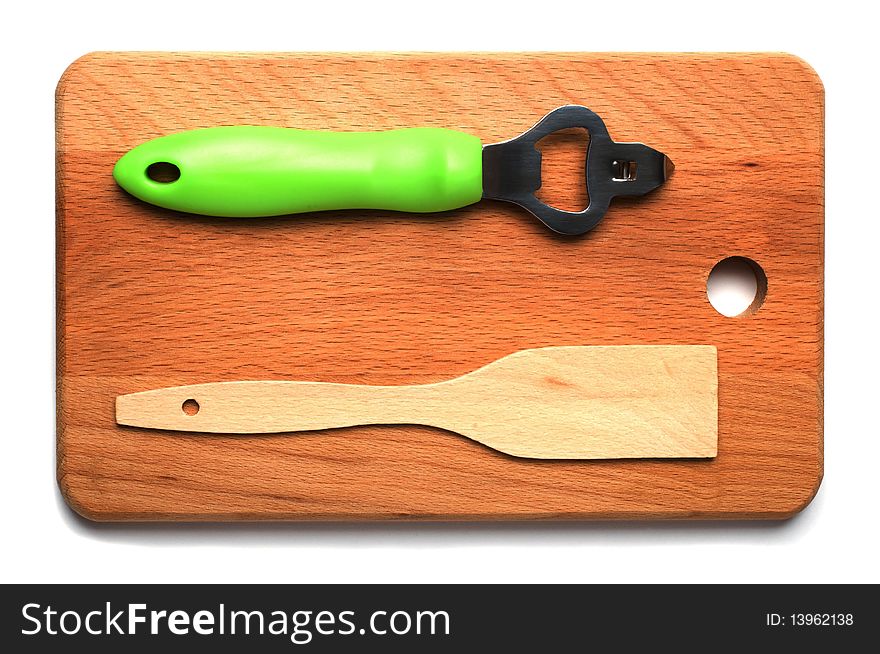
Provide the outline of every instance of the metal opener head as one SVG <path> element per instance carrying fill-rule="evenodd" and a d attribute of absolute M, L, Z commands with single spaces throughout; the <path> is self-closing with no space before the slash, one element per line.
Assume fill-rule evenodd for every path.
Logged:
<path fill-rule="evenodd" d="M 548 114 L 533 127 L 517 137 L 503 142 L 483 146 L 483 198 L 509 201 L 524 207 L 551 229 L 565 235 L 579 235 L 591 230 L 601 221 L 614 196 L 641 196 L 661 186 L 674 169 L 672 162 L 662 153 L 640 143 L 617 143 L 612 140 L 602 119 L 595 113 L 583 106 L 567 105 L 558 108 Z M 589 198 L 589 207 L 579 212 L 561 210 L 546 204 L 536 198 L 534 194 L 541 186 L 541 152 L 536 149 L 537 142 L 544 137 L 557 131 L 575 127 L 586 128 L 590 138 L 585 162 L 586 182 Z"/>

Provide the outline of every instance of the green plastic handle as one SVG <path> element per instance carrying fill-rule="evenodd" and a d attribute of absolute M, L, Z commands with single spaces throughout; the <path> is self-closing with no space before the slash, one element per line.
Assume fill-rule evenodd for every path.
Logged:
<path fill-rule="evenodd" d="M 169 209 L 212 216 L 245 217 L 268 216 L 338 209 L 381 209 L 412 212 L 434 212 L 454 209 L 479 201 L 482 195 L 482 147 L 479 139 L 463 132 L 437 128 L 410 128 L 379 132 L 326 132 L 262 126 L 228 126 L 187 131 L 160 137 L 139 145 L 119 159 L 112 174 L 121 187 L 143 201 Z M 156 174 L 164 168 L 166 181 Z"/>

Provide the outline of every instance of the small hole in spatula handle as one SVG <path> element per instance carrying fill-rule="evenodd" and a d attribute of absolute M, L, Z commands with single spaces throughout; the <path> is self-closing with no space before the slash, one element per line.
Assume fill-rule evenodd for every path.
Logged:
<path fill-rule="evenodd" d="M 200 409 L 199 403 L 194 399 L 188 399 L 183 402 L 181 409 L 184 413 L 189 416 L 193 416 L 197 414 Z"/>

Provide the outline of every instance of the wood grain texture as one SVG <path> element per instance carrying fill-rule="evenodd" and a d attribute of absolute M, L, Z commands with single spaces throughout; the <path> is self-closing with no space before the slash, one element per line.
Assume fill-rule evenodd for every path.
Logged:
<path fill-rule="evenodd" d="M 444 428 L 511 456 L 540 459 L 661 458 L 707 458 L 717 454 L 717 372 L 715 347 L 694 345 L 666 346 L 639 345 L 635 346 L 575 346 L 538 348 L 513 353 L 457 378 L 431 384 L 378 386 L 299 381 L 252 381 L 218 382 L 148 390 L 116 397 L 116 423 L 122 425 L 189 432 L 253 434 L 319 430 L 364 425 L 416 424 Z"/>
<path fill-rule="evenodd" d="M 96 520 L 668 518 L 788 517 L 810 501 L 822 477 L 823 90 L 814 72 L 800 60 L 786 55 L 511 54 L 409 55 L 114 54 L 91 54 L 70 66 L 57 90 L 58 478 L 64 497 L 79 513 Z M 490 143 L 518 134 L 556 105 L 582 103 L 603 117 L 615 141 L 642 141 L 671 156 L 677 170 L 669 182 L 646 198 L 616 201 L 598 228 L 582 238 L 558 237 L 513 205 L 488 202 L 434 217 L 360 211 L 263 220 L 205 219 L 156 209 L 131 198 L 115 186 L 109 172 L 120 154 L 143 141 L 179 129 L 245 123 L 320 129 L 380 129 L 419 125 L 461 128 Z M 684 344 L 705 343 L 718 347 L 719 410 L 718 456 L 712 460 L 536 461 L 517 459 L 429 426 L 358 427 L 290 436 L 192 436 L 121 427 L 113 419 L 117 394 L 210 380 L 291 379 L 378 385 L 431 383 L 458 376 L 515 350 L 554 345 Z M 769 281 L 764 305 L 747 317 L 725 318 L 706 301 L 706 279 L 715 262 L 730 255 L 746 256 L 762 265 Z"/>

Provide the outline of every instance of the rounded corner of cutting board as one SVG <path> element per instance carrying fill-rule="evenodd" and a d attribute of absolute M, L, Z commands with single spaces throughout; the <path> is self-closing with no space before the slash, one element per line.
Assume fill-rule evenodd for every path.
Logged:
<path fill-rule="evenodd" d="M 93 497 L 83 493 L 81 487 L 72 482 L 71 475 L 64 472 L 60 465 L 56 477 L 56 481 L 60 494 L 66 505 L 70 510 L 80 517 L 91 522 L 102 522 L 110 519 L 108 515 L 101 509 L 100 505 L 96 505 L 92 503 Z"/>
<path fill-rule="evenodd" d="M 823 467 L 819 466 L 814 477 L 806 478 L 808 477 L 801 478 L 804 483 L 803 487 L 797 488 L 797 492 L 780 504 L 778 508 L 779 512 L 778 519 L 783 520 L 789 520 L 795 518 L 812 504 L 820 490 L 824 475 Z"/>
<path fill-rule="evenodd" d="M 797 54 L 786 52 L 781 52 L 779 56 L 789 62 L 797 66 L 804 77 L 813 84 L 815 93 L 824 99 L 825 93 L 825 87 L 824 82 L 816 69 L 805 59 Z"/>

